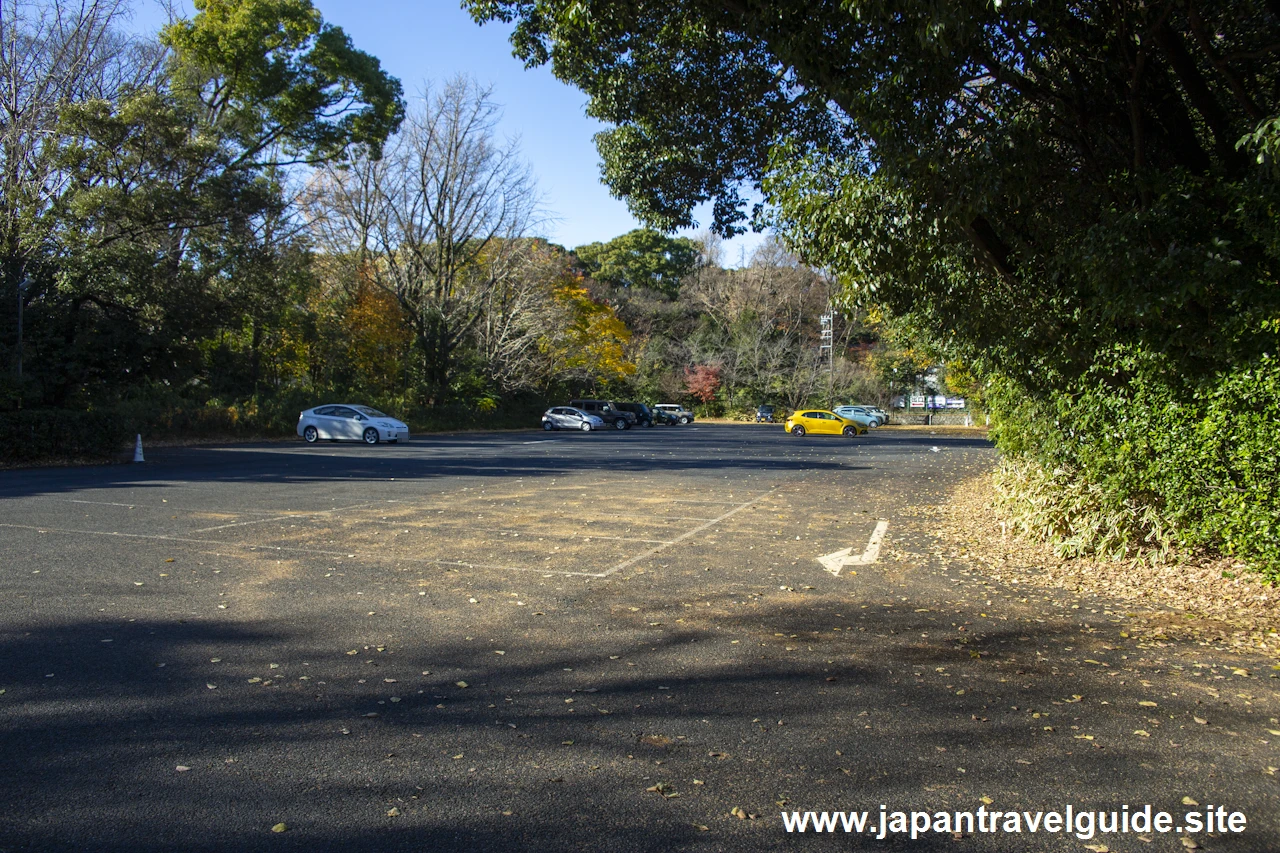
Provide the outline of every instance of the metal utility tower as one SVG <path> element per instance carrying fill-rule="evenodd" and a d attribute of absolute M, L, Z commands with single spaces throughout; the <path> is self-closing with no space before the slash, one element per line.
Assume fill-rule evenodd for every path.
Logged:
<path fill-rule="evenodd" d="M 825 350 L 828 360 L 828 407 L 833 405 L 833 397 L 834 375 L 833 368 L 834 358 L 833 335 L 833 314 L 829 313 L 820 316 L 821 326 L 821 334 L 820 353 Z"/>

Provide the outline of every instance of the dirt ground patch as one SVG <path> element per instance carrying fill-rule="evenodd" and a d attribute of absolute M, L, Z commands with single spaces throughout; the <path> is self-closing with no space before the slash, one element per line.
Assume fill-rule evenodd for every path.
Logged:
<path fill-rule="evenodd" d="M 970 561 L 997 580 L 1055 588 L 1126 602 L 1132 608 L 1133 632 L 1155 639 L 1186 638 L 1280 657 L 1280 588 L 1273 587 L 1233 559 L 1184 556 L 1180 561 L 1155 564 L 1139 560 L 1062 559 L 1045 544 L 1011 534 L 992 508 L 996 505 L 994 487 L 988 474 L 964 481 L 937 513 L 937 532 L 945 557 Z"/>

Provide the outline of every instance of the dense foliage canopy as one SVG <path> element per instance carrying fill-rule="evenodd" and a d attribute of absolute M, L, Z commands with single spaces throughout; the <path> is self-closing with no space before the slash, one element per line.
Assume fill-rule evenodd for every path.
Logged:
<path fill-rule="evenodd" d="M 870 294 L 901 312 L 926 312 L 940 331 L 1016 376 L 1034 370 L 1038 383 L 1079 376 L 1110 343 L 1137 343 L 1166 353 L 1191 375 L 1207 374 L 1273 348 L 1280 296 L 1276 283 L 1276 180 L 1242 140 L 1269 120 L 1280 98 L 1280 10 L 1270 3 L 1189 0 L 1152 3 L 894 2 L 579 2 L 575 0 L 479 0 L 470 4 L 477 17 L 516 20 L 516 51 L 529 63 L 551 62 L 555 73 L 590 94 L 589 113 L 613 125 L 599 136 L 607 183 L 659 228 L 688 225 L 695 204 L 715 201 L 715 229 L 732 233 L 747 216 L 738 191 L 744 181 L 764 186 L 775 217 L 805 256 L 839 271 L 853 297 Z"/>

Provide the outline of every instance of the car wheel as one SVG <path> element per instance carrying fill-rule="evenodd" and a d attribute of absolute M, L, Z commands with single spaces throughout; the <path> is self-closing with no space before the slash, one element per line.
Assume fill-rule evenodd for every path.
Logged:
<path fill-rule="evenodd" d="M 651 420 L 646 420 L 645 422 L 645 426 L 646 428 L 650 428 L 654 427 L 654 422 Z"/>
<path fill-rule="evenodd" d="M 805 428 L 801 425 L 797 424 L 792 427 L 792 435 L 798 437 L 803 437 L 805 434 Z"/>
<path fill-rule="evenodd" d="M 614 425 L 615 429 L 620 430 L 624 430 L 628 428 L 629 424 L 625 419 L 619 419 L 614 421 Z"/>
<path fill-rule="evenodd" d="M 842 433 L 847 437 L 855 437 L 858 433 L 857 428 L 852 426 L 844 426 Z"/>
<path fill-rule="evenodd" d="M 379 440 L 379 435 L 377 429 L 370 427 L 365 429 L 362 436 L 365 443 L 371 445 L 376 445 Z"/>
<path fill-rule="evenodd" d="M 542 425 L 544 431 L 550 431 L 554 428 L 550 421 L 544 421 Z"/>
<path fill-rule="evenodd" d="M 681 416 L 678 422 L 682 425 L 688 425 L 689 421 L 688 417 L 684 416 Z"/>
<path fill-rule="evenodd" d="M 315 426 L 309 425 L 304 428 L 303 435 L 304 440 L 308 443 L 316 443 L 319 439 L 318 431 Z"/>
<path fill-rule="evenodd" d="M 589 422 L 583 421 L 580 426 L 581 431 L 587 432 L 591 430 L 591 426 Z"/>

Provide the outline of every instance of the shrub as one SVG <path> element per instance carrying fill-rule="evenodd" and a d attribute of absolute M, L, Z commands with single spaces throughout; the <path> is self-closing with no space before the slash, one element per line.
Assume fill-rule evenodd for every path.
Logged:
<path fill-rule="evenodd" d="M 106 461 L 125 449 L 134 433 L 134 425 L 122 412 L 112 409 L 82 411 L 55 409 L 28 409 L 23 411 L 0 412 L 0 464 L 21 464 L 56 458 Z"/>
<path fill-rule="evenodd" d="M 993 395 L 994 436 L 1007 458 L 998 476 L 1004 509 L 1017 528 L 1051 542 L 1061 556 L 1091 553 L 1118 557 L 1141 552 L 1158 559 L 1175 548 L 1210 550 L 1242 559 L 1274 581 L 1280 581 L 1280 365 L 1271 355 L 1201 384 L 1185 385 L 1163 357 L 1131 350 L 1116 350 L 1068 391 L 1029 400 L 1010 385 L 997 383 Z"/>

